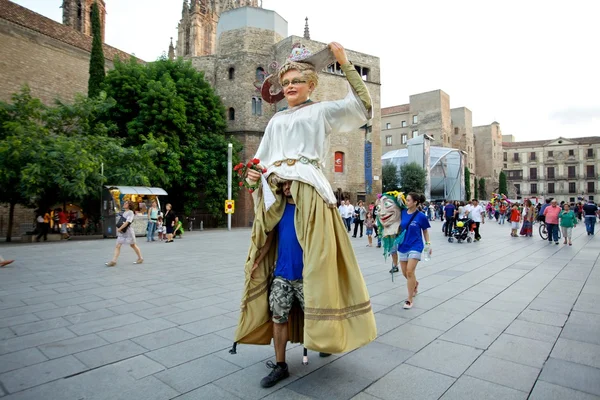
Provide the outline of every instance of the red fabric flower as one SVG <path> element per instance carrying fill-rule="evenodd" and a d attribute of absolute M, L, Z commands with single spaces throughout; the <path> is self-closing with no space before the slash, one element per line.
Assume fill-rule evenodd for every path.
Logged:
<path fill-rule="evenodd" d="M 260 162 L 260 160 L 256 158 L 254 158 L 253 160 L 252 158 L 252 162 L 254 165 L 258 165 Z"/>
<path fill-rule="evenodd" d="M 249 189 L 249 193 L 253 193 L 254 190 L 253 189 Z"/>
<path fill-rule="evenodd" d="M 244 186 L 244 182 L 239 182 L 239 186 L 241 187 Z"/>
<path fill-rule="evenodd" d="M 267 168 L 263 168 L 262 171 L 264 173 L 268 172 L 267 171 Z"/>
<path fill-rule="evenodd" d="M 248 168 L 252 168 L 253 165 L 252 162 L 248 162 L 247 167 Z"/>

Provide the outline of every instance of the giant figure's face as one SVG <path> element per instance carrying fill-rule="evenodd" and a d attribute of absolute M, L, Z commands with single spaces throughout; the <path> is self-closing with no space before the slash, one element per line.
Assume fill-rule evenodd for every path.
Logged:
<path fill-rule="evenodd" d="M 378 216 L 384 228 L 383 236 L 389 236 L 396 235 L 400 224 L 401 218 L 401 210 L 399 206 L 391 199 L 384 195 L 379 201 L 378 208 Z"/>

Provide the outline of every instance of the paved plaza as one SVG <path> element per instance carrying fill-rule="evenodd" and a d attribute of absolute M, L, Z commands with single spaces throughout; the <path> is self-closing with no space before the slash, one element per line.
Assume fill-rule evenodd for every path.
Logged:
<path fill-rule="evenodd" d="M 302 346 L 289 345 L 288 360 L 291 376 L 271 389 L 260 388 L 259 380 L 270 372 L 264 361 L 274 359 L 273 346 L 239 345 L 235 355 L 230 354 L 243 284 L 243 266 L 249 242 L 250 229 L 192 232 L 170 244 L 139 240 L 146 262 L 136 266 L 133 250 L 124 247 L 117 268 L 104 267 L 113 252 L 114 240 L 75 241 L 56 243 L 0 245 L 0 255 L 18 260 L 0 271 L 0 399 L 88 400 L 241 399 L 532 399 L 600 399 L 600 237 L 588 237 L 582 224 L 574 230 L 573 246 L 548 244 L 539 238 L 511 238 L 509 225 L 484 224 L 480 243 L 447 243 L 437 222 L 433 222 L 431 239 L 434 251 L 432 261 L 418 264 L 419 293 L 412 310 L 401 309 L 406 291 L 404 278 L 397 273 L 393 283 L 379 248 L 366 248 L 366 239 L 351 239 L 368 286 L 377 322 L 378 339 L 361 349 L 325 358 L 309 351 L 310 365 L 302 366 Z"/>

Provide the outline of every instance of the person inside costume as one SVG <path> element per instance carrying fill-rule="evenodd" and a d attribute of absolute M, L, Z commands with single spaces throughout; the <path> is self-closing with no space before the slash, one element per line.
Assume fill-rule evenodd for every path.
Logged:
<path fill-rule="evenodd" d="M 270 121 L 255 156 L 266 171 L 262 173 L 250 168 L 247 173 L 247 181 L 251 187 L 255 214 L 251 237 L 251 244 L 245 266 L 245 286 L 242 297 L 240 318 L 236 332 L 233 354 L 237 343 L 268 345 L 274 339 L 276 363 L 266 362 L 272 370 L 261 382 L 261 386 L 270 387 L 289 376 L 286 360 L 286 341 L 303 343 L 305 348 L 326 354 L 347 352 L 368 344 L 376 338 L 376 326 L 368 292 L 343 222 L 336 208 L 337 200 L 324 172 L 328 158 L 329 136 L 334 133 L 358 134 L 361 126 L 365 125 L 372 112 L 371 98 L 363 81 L 347 57 L 344 49 L 339 43 L 330 43 L 326 49 L 312 55 L 302 45 L 295 45 L 292 54 L 276 74 L 266 78 L 262 90 L 263 99 L 271 103 L 286 99 L 289 107 L 277 112 Z M 351 87 L 345 98 L 335 101 L 313 102 L 310 98 L 318 83 L 317 72 L 338 61 Z M 277 194 L 278 187 L 283 189 L 283 196 Z"/>

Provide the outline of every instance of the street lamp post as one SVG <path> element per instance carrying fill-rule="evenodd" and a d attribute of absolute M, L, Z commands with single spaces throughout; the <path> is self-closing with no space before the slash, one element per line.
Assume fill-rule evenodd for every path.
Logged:
<path fill-rule="evenodd" d="M 228 165 L 227 163 L 228 174 L 227 182 L 228 186 L 227 189 L 228 193 L 227 198 L 228 200 L 232 200 L 232 171 L 233 173 L 232 166 L 232 153 L 233 147 L 232 143 L 228 143 Z M 231 231 L 231 213 L 228 213 L 227 216 L 228 220 L 227 222 L 228 230 Z"/>

